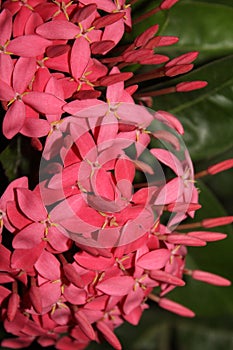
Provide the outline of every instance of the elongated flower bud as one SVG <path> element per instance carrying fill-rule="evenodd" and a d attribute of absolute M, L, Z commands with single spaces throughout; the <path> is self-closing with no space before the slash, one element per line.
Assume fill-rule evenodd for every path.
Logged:
<path fill-rule="evenodd" d="M 192 276 L 192 278 L 200 281 L 208 283 L 213 285 L 220 286 L 227 286 L 231 285 L 231 282 L 227 279 L 218 275 L 211 273 L 199 270 L 194 270 L 192 271 L 188 270 L 188 274 Z"/>
<path fill-rule="evenodd" d="M 180 304 L 166 298 L 160 298 L 159 303 L 158 301 L 159 306 L 167 310 L 175 313 L 182 316 L 187 317 L 194 317 L 195 315 L 193 311 Z"/>
<path fill-rule="evenodd" d="M 17 310 L 19 306 L 20 300 L 20 296 L 16 293 L 13 292 L 10 297 L 8 303 L 7 313 L 7 317 L 9 321 L 13 321 L 15 317 Z"/>

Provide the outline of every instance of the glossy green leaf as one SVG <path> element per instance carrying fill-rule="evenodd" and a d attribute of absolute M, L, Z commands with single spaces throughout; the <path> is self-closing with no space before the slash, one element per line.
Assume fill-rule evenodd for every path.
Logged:
<path fill-rule="evenodd" d="M 219 316 L 228 314 L 233 315 L 233 287 L 221 287 L 209 285 L 205 283 L 194 280 L 187 276 L 187 285 L 181 288 L 176 288 L 170 295 L 171 298 L 185 305 L 195 311 L 198 316 Z M 232 258 L 233 240 L 231 225 L 210 230 L 229 233 L 227 239 L 221 241 L 209 243 L 206 247 L 196 248 L 189 248 L 188 253 L 186 267 L 192 269 L 198 269 L 218 274 L 230 279 L 232 279 L 233 262 Z M 198 181 L 198 186 L 200 190 L 200 203 L 202 204 L 202 208 L 197 213 L 195 219 L 198 222 L 205 218 L 224 216 L 227 215 L 223 207 L 210 190 L 200 181 Z"/>
<path fill-rule="evenodd" d="M 232 64 L 233 56 L 229 56 L 205 65 L 180 78 L 174 79 L 168 83 L 154 86 L 157 90 L 169 86 L 173 86 L 182 81 L 203 80 L 208 81 L 208 86 L 203 89 L 192 92 L 178 93 L 156 97 L 154 100 L 154 109 L 157 110 L 161 109 L 170 111 L 180 119 L 184 127 L 185 133 L 184 140 L 192 156 L 193 160 L 200 160 L 215 156 L 232 147 L 233 145 L 233 120 L 232 116 L 233 106 L 233 66 Z"/>
<path fill-rule="evenodd" d="M 202 2 L 212 3 L 221 4 L 219 5 L 224 5 L 228 6 L 233 7 L 233 3 L 232 0 L 202 0 Z"/>
<path fill-rule="evenodd" d="M 159 34 L 166 35 L 174 35 L 180 38 L 179 42 L 174 46 L 166 48 L 166 52 L 179 53 L 183 53 L 187 51 L 200 51 L 199 60 L 208 60 L 228 54 L 233 53 L 233 43 L 232 39 L 233 25 L 233 8 L 220 3 L 212 2 L 207 2 L 189 0 L 185 1 L 181 1 L 170 9 L 166 20 Z"/>

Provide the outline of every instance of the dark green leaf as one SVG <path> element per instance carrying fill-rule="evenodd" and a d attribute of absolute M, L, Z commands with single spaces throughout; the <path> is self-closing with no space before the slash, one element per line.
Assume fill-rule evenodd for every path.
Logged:
<path fill-rule="evenodd" d="M 214 350 L 233 349 L 233 336 L 232 332 L 224 329 L 216 329 L 210 328 L 205 325 L 191 325 L 184 322 L 181 322 L 177 328 L 176 333 L 176 341 L 179 350 L 187 350 L 185 349 L 194 350 L 198 350 L 202 349 L 209 350 Z"/>
<path fill-rule="evenodd" d="M 180 38 L 179 42 L 174 46 L 167 48 L 165 52 L 178 53 L 183 53 L 187 51 L 200 51 L 200 60 L 208 60 L 228 54 L 233 53 L 233 43 L 232 39 L 233 25 L 233 8 L 220 3 L 195 1 L 189 0 L 191 1 L 181 1 L 177 4 L 168 12 L 168 16 L 159 34 L 166 35 L 174 35 Z"/>
<path fill-rule="evenodd" d="M 217 4 L 229 6 L 233 7 L 233 3 L 232 0 L 202 0 L 202 2 L 212 3 L 216 3 Z"/>
<path fill-rule="evenodd" d="M 156 85 L 156 90 L 167 86 L 174 85 L 181 81 L 204 80 L 208 81 L 208 86 L 203 89 L 193 92 L 172 94 L 158 97 L 154 99 L 154 109 L 161 109 L 168 110 L 176 115 L 181 121 L 184 127 L 185 131 L 184 139 L 194 160 L 199 160 L 214 156 L 232 147 L 233 143 L 233 120 L 232 116 L 233 106 L 233 66 L 232 64 L 233 56 L 229 56 L 215 61 L 199 68 L 181 78 L 174 79 L 167 84 Z"/>

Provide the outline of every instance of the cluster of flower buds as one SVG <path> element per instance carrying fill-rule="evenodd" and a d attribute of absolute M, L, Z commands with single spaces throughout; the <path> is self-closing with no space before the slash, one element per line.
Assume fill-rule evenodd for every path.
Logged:
<path fill-rule="evenodd" d="M 192 310 L 166 298 L 166 294 L 178 286 L 184 286 L 183 274 L 208 283 L 225 286 L 231 284 L 225 278 L 203 271 L 189 269 L 186 265 L 187 246 L 204 246 L 208 242 L 224 239 L 225 234 L 208 231 L 192 231 L 196 227 L 208 228 L 233 222 L 233 217 L 207 219 L 200 223 L 179 225 L 188 217 L 193 218 L 196 210 L 200 208 L 191 159 L 182 139 L 183 128 L 176 117 L 165 111 L 153 111 L 143 105 L 150 106 L 150 97 L 163 93 L 188 91 L 204 87 L 206 82 L 183 82 L 172 88 L 141 94 L 136 83 L 156 78 L 170 77 L 187 72 L 192 69 L 197 52 L 188 53 L 173 59 L 157 53 L 158 47 L 175 44 L 179 38 L 156 35 L 158 24 L 149 28 L 130 43 L 122 46 L 118 44 L 125 32 L 132 28 L 131 6 L 123 0 L 95 0 L 69 1 L 29 0 L 19 1 L 5 0 L 0 15 L 0 99 L 6 112 L 3 123 L 3 133 L 9 140 L 19 133 L 31 138 L 32 146 L 42 152 L 38 185 L 30 191 L 27 177 L 19 178 L 10 183 L 0 200 L 0 225 L 2 233 L 0 248 L 0 294 L 1 316 L 5 330 L 14 336 L 3 340 L 2 345 L 11 348 L 25 348 L 35 340 L 42 346 L 53 346 L 57 349 L 85 349 L 91 340 L 99 342 L 104 338 L 116 349 L 122 348 L 113 330 L 126 321 L 137 326 L 144 309 L 148 308 L 147 299 L 154 300 L 163 308 L 187 317 L 195 316 Z M 136 19 L 136 23 L 159 11 L 167 10 L 178 1 L 164 0 L 156 8 Z M 231 159 L 200 173 L 196 177 L 215 173 L 233 166 Z M 134 64 L 159 66 L 148 73 L 133 74 L 129 67 Z"/>

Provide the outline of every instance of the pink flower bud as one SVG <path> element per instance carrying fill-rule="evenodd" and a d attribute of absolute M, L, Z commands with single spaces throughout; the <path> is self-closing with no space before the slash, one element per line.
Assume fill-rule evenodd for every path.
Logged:
<path fill-rule="evenodd" d="M 197 270 L 193 270 L 192 273 L 192 278 L 197 280 L 211 284 L 218 286 L 227 286 L 231 285 L 231 282 L 227 279 L 217 275 L 208 272 Z"/>
<path fill-rule="evenodd" d="M 123 349 L 122 348 L 120 343 L 118 339 L 111 329 L 109 327 L 104 321 L 98 321 L 96 325 L 99 331 L 103 334 L 104 338 L 108 341 L 110 345 L 112 345 L 114 349 L 119 350 Z"/>
<path fill-rule="evenodd" d="M 188 72 L 193 69 L 193 64 L 182 64 L 184 65 L 179 65 L 171 67 L 167 67 L 165 71 L 165 75 L 171 77 L 182 74 L 184 74 Z"/>
<path fill-rule="evenodd" d="M 222 217 L 214 218 L 204 219 L 201 223 L 202 226 L 206 228 L 209 228 L 219 226 L 231 224 L 233 221 L 233 216 L 225 216 L 227 217 Z"/>
<path fill-rule="evenodd" d="M 203 88 L 208 84 L 206 81 L 193 81 L 189 82 L 183 82 L 176 85 L 176 91 L 179 92 L 186 92 L 195 90 Z"/>
<path fill-rule="evenodd" d="M 189 232 L 188 235 L 194 237 L 201 239 L 207 242 L 211 242 L 221 240 L 226 238 L 228 236 L 225 234 L 217 232 L 201 231 L 192 231 L 194 232 Z"/>
<path fill-rule="evenodd" d="M 7 313 L 7 317 L 10 322 L 14 320 L 16 314 L 20 301 L 20 296 L 16 293 L 13 292 L 10 296 L 8 303 Z"/>
<path fill-rule="evenodd" d="M 169 234 L 171 235 L 167 235 L 166 241 L 170 243 L 176 244 L 180 244 L 188 246 L 205 246 L 206 244 L 203 240 L 193 237 L 189 236 L 185 234 Z"/>
<path fill-rule="evenodd" d="M 32 285 L 29 292 L 29 296 L 33 307 L 37 313 L 41 314 L 42 312 L 42 303 L 40 290 L 37 286 L 33 285 Z"/>
<path fill-rule="evenodd" d="M 96 337 L 93 328 L 85 315 L 81 310 L 80 310 L 75 313 L 75 317 L 78 322 L 79 326 L 81 329 L 86 335 L 90 340 L 95 340 Z"/>
<path fill-rule="evenodd" d="M 160 7 L 162 10 L 166 10 L 170 9 L 173 5 L 176 5 L 174 4 L 180 0 L 165 0 L 161 3 Z"/>
<path fill-rule="evenodd" d="M 84 284 L 81 277 L 79 276 L 77 271 L 75 269 L 72 264 L 64 264 L 63 266 L 63 270 L 65 275 L 68 280 L 76 286 L 80 288 L 83 288 Z"/>
<path fill-rule="evenodd" d="M 207 172 L 212 175 L 216 174 L 222 171 L 224 171 L 233 167 L 233 158 L 231 159 L 229 159 L 218 163 L 212 166 L 208 167 Z"/>
<path fill-rule="evenodd" d="M 194 317 L 195 315 L 193 311 L 187 308 L 180 304 L 166 298 L 161 298 L 158 303 L 159 306 L 167 310 L 175 313 L 182 316 L 187 317 Z"/>

